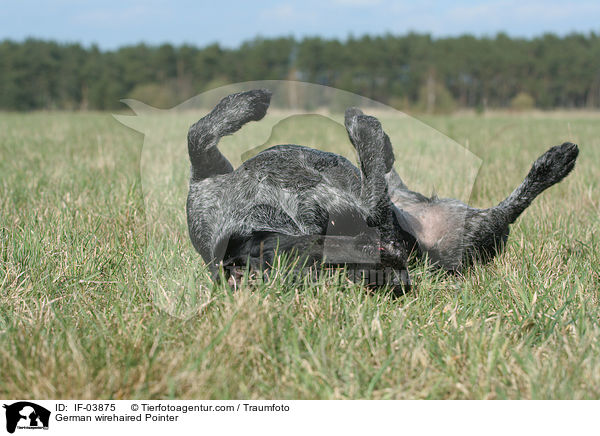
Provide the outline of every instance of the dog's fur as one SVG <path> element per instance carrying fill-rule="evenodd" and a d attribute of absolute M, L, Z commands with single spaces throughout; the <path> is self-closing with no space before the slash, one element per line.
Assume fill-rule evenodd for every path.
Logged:
<path fill-rule="evenodd" d="M 219 264 L 263 270 L 272 265 L 276 253 L 288 252 L 301 257 L 302 265 L 347 265 L 349 269 L 370 270 L 380 273 L 372 285 L 388 285 L 398 292 L 406 291 L 409 286 L 406 264 L 411 249 L 427 255 L 433 264 L 450 271 L 458 271 L 474 260 L 488 261 L 501 251 L 508 237 L 509 227 L 541 191 L 560 181 L 573 169 L 579 148 L 571 142 L 552 148 L 537 160 L 521 185 L 506 199 L 490 209 L 475 209 L 457 200 L 430 198 L 409 190 L 393 168 L 394 156 L 390 141 L 377 119 L 364 115 L 357 107 L 346 110 L 345 124 L 350 140 L 358 152 L 360 169 L 341 156 L 297 145 L 281 145 L 265 150 L 235 169 L 216 147 L 219 139 L 240 129 L 246 122 L 263 119 L 272 93 L 262 89 L 227 96 L 206 116 L 189 128 L 188 147 L 191 164 L 191 175 L 187 206 L 188 227 L 192 243 L 216 275 Z"/>

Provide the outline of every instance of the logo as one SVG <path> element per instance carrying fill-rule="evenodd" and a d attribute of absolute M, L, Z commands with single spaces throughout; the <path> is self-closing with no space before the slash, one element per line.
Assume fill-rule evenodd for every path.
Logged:
<path fill-rule="evenodd" d="M 2 405 L 6 410 L 6 428 L 9 433 L 14 433 L 16 429 L 48 429 L 51 412 L 43 407 L 31 402 L 22 401 L 7 405 Z"/>
<path fill-rule="evenodd" d="M 281 144 L 298 144 L 343 156 L 351 162 L 357 162 L 355 149 L 345 127 L 345 109 L 355 107 L 380 118 L 396 158 L 393 162 L 397 175 L 388 179 L 400 190 L 406 180 L 414 191 L 429 193 L 437 192 L 441 197 L 455 198 L 468 204 L 482 160 L 449 137 L 418 120 L 383 104 L 349 92 L 325 86 L 295 81 L 268 80 L 232 84 L 204 92 L 168 110 L 157 109 L 135 100 L 123 100 L 136 115 L 113 115 L 117 121 L 145 135 L 140 160 L 141 187 L 143 198 L 147 248 L 144 253 L 148 289 L 156 306 L 171 315 L 184 319 L 199 315 L 213 300 L 213 277 L 208 268 L 197 268 L 197 254 L 191 252 L 181 264 L 181 244 L 173 240 L 172 233 L 175 227 L 180 234 L 188 234 L 182 207 L 188 200 L 188 178 L 190 169 L 186 136 L 187 129 L 228 95 L 240 92 L 267 88 L 273 93 L 269 110 L 259 123 L 251 123 L 221 143 L 227 165 L 236 168 L 266 149 Z M 352 264 L 349 278 L 373 284 L 392 283 L 408 284 L 408 271 L 380 271 L 381 256 L 391 256 L 381 248 L 378 227 L 371 227 L 361 214 L 338 213 L 320 207 L 306 213 L 320 220 L 326 236 L 365 235 L 360 249 L 340 249 L 335 238 L 325 238 L 321 247 L 317 247 L 313 253 L 333 264 Z M 270 181 L 281 187 L 281 202 L 296 212 L 298 206 L 290 192 L 304 192 L 319 183 L 324 176 L 307 171 L 291 183 L 287 174 L 272 175 L 278 179 Z M 256 212 L 287 223 L 287 214 L 278 208 L 267 208 L 268 212 Z M 319 172 L 336 166 L 322 158 L 308 164 Z M 311 273 L 309 268 L 296 268 L 288 277 Z M 233 269 L 228 272 L 235 279 L 240 272 Z M 458 241 L 463 233 L 457 232 L 457 251 L 462 246 Z M 223 240 L 220 246 L 226 249 L 228 241 Z M 252 211 L 264 211 L 262 204 Z"/>

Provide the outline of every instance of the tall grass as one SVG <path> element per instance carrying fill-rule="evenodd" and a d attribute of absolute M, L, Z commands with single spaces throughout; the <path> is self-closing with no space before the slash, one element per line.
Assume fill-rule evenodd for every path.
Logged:
<path fill-rule="evenodd" d="M 162 208 L 148 201 L 148 196 L 141 135 L 121 125 L 107 114 L 32 113 L 28 115 L 5 113 L 0 118 L 0 397 L 13 398 L 339 398 L 600 398 L 600 245 L 599 240 L 600 116 L 560 114 L 431 117 L 423 120 L 481 157 L 482 165 L 469 199 L 474 206 L 489 206 L 503 199 L 523 179 L 532 161 L 548 147 L 569 140 L 580 144 L 581 154 L 574 173 L 538 198 L 513 227 L 506 252 L 489 265 L 473 267 L 461 279 L 434 272 L 418 261 L 411 268 L 415 291 L 397 300 L 384 293 L 372 294 L 338 276 L 300 283 L 277 273 L 269 282 L 244 283 L 233 293 L 225 286 L 210 286 L 201 261 L 187 239 L 183 203 L 177 203 L 187 187 L 187 158 L 184 148 L 165 142 L 163 155 L 182 166 L 165 185 L 175 187 L 171 196 L 164 192 Z M 180 304 L 172 291 L 157 296 L 156 276 L 163 270 L 174 275 L 174 289 L 187 290 L 201 282 L 211 289 L 185 305 L 185 316 L 172 316 Z M 268 130 L 257 135 L 255 145 L 267 142 Z M 223 143 L 225 148 L 236 146 L 234 136 Z M 184 292 L 182 298 L 194 298 L 194 293 Z"/>

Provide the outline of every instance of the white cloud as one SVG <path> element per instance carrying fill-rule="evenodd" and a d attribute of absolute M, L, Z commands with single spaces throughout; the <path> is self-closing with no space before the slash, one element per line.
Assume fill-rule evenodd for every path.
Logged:
<path fill-rule="evenodd" d="M 379 0 L 333 0 L 333 3 L 338 5 L 347 6 L 361 7 L 366 6 L 375 6 L 380 4 L 382 2 Z"/>
<path fill-rule="evenodd" d="M 279 5 L 271 9 L 263 10 L 261 14 L 262 18 L 275 19 L 283 19 L 287 20 L 293 18 L 297 15 L 298 11 L 294 7 L 292 4 L 282 4 L 284 5 Z"/>
<path fill-rule="evenodd" d="M 288 26 L 293 26 L 315 24 L 317 17 L 314 10 L 306 9 L 300 9 L 290 3 L 287 3 L 268 9 L 261 10 L 258 16 L 259 20 L 263 22 L 267 22 L 276 29 L 277 24 Z"/>

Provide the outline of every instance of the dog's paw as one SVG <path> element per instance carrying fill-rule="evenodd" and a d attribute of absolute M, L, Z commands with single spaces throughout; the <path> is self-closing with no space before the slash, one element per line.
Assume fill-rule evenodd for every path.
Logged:
<path fill-rule="evenodd" d="M 529 178 L 545 185 L 550 186 L 561 181 L 565 177 L 573 170 L 579 152 L 578 145 L 567 142 L 559 146 L 554 146 L 536 160 L 533 165 L 528 176 Z"/>
<path fill-rule="evenodd" d="M 350 139 L 357 150 L 361 160 L 370 160 L 377 156 L 384 156 L 385 136 L 380 123 L 375 117 L 363 115 L 355 115 L 352 119 L 347 128 Z"/>
<path fill-rule="evenodd" d="M 344 121 L 346 129 L 350 130 L 354 124 L 357 116 L 364 115 L 364 113 L 359 108 L 355 107 L 350 107 L 346 109 Z"/>
<path fill-rule="evenodd" d="M 258 121 L 264 117 L 269 106 L 272 93 L 267 89 L 258 89 L 245 92 L 233 94 L 223 98 L 215 108 L 211 114 L 211 119 L 224 121 L 222 125 L 226 131 L 224 134 L 230 134 L 242 127 L 246 123 L 252 121 Z"/>
<path fill-rule="evenodd" d="M 355 107 L 351 107 L 345 110 L 345 126 L 350 136 L 351 141 L 356 148 L 357 144 L 355 141 L 357 135 L 361 128 L 360 124 L 363 124 L 362 128 L 366 128 L 372 131 L 370 132 L 377 136 L 377 141 L 381 141 L 380 136 L 383 135 L 383 143 L 380 151 L 383 153 L 385 164 L 385 172 L 387 173 L 392 169 L 395 158 L 390 138 L 383 130 L 378 120 L 373 117 L 367 117 L 376 121 L 376 122 L 367 127 L 367 123 L 360 117 L 365 117 L 362 111 Z M 363 140 L 369 136 L 364 134 Z"/>
<path fill-rule="evenodd" d="M 264 117 L 269 106 L 272 93 L 266 89 L 258 89 L 245 92 L 228 95 L 221 100 L 209 114 L 191 126 L 188 133 L 188 143 L 196 147 L 204 148 L 211 147 L 218 138 L 232 134 L 239 130 L 243 125 L 251 121 L 258 121 Z"/>

